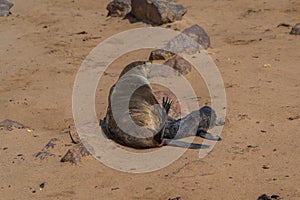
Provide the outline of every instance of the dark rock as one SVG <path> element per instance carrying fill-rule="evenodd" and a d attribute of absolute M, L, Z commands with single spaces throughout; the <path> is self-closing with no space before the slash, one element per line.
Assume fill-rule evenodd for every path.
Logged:
<path fill-rule="evenodd" d="M 277 199 L 281 196 L 274 194 L 270 196 L 272 197 L 271 198 L 273 199 Z"/>
<path fill-rule="evenodd" d="M 42 150 L 32 155 L 36 158 L 34 159 L 38 159 L 43 160 L 48 158 L 49 157 L 55 157 L 55 154 L 52 153 L 47 150 Z"/>
<path fill-rule="evenodd" d="M 64 155 L 60 161 L 63 162 L 70 162 L 76 164 L 80 161 L 82 157 L 89 155 L 91 155 L 82 143 L 80 143 L 76 145 L 75 144 L 74 148 L 68 150 L 68 152 Z"/>
<path fill-rule="evenodd" d="M 45 186 L 45 182 L 44 182 L 39 185 L 40 189 L 43 189 Z"/>
<path fill-rule="evenodd" d="M 89 34 L 85 31 L 81 31 L 81 32 L 74 33 L 79 35 L 84 34 Z"/>
<path fill-rule="evenodd" d="M 283 27 L 290 27 L 292 25 L 285 23 L 281 23 L 277 25 L 277 28 L 282 26 Z"/>
<path fill-rule="evenodd" d="M 265 169 L 269 169 L 271 168 L 267 165 L 263 165 L 263 167 L 261 168 Z"/>
<path fill-rule="evenodd" d="M 166 65 L 167 65 L 173 68 L 181 74 L 184 75 L 188 74 L 192 69 L 192 65 L 187 61 L 183 58 L 177 55 L 172 58 L 168 60 L 163 64 Z"/>
<path fill-rule="evenodd" d="M 0 0 L 0 17 L 5 16 L 9 16 L 7 15 L 11 14 L 10 10 L 13 6 L 14 4 L 5 0 Z"/>
<path fill-rule="evenodd" d="M 183 15 L 185 14 L 187 10 L 180 4 L 176 3 L 171 0 L 132 0 L 132 4 L 131 5 L 132 7 L 131 14 L 139 20 L 146 21 L 154 24 L 159 25 L 172 22 L 179 20 L 181 20 Z"/>
<path fill-rule="evenodd" d="M 54 148 L 56 144 L 56 142 L 59 140 L 56 138 L 52 138 L 44 147 L 42 150 L 32 155 L 36 158 L 34 159 L 38 159 L 43 160 L 49 157 L 55 157 L 55 153 L 54 155 L 53 153 L 49 152 L 49 150 Z"/>
<path fill-rule="evenodd" d="M 170 198 L 167 200 L 180 200 L 182 198 L 180 197 L 176 197 L 174 198 Z"/>
<path fill-rule="evenodd" d="M 131 0 L 114 0 L 108 4 L 107 7 L 108 12 L 108 16 L 117 17 L 125 17 L 129 12 L 130 14 L 131 8 Z"/>
<path fill-rule="evenodd" d="M 67 129 L 62 132 L 69 132 L 72 142 L 76 144 L 70 149 L 68 151 L 61 159 L 60 161 L 63 162 L 70 162 L 76 164 L 80 161 L 82 157 L 90 155 L 90 153 L 86 147 L 85 147 L 80 138 L 75 125 L 70 125 L 68 129 Z M 90 145 L 86 144 L 91 152 L 94 153 L 94 151 Z M 103 122 L 100 121 L 100 126 Z"/>
<path fill-rule="evenodd" d="M 294 27 L 293 25 L 291 32 L 290 30 L 290 34 L 295 35 L 300 35 L 300 23 L 297 23 Z"/>
<path fill-rule="evenodd" d="M 257 200 L 275 200 L 280 198 L 280 196 L 275 194 L 276 195 L 272 195 L 271 197 L 265 194 L 261 195 Z"/>
<path fill-rule="evenodd" d="M 203 28 L 196 24 L 184 30 L 182 33 L 186 34 L 188 36 L 193 39 L 197 42 L 205 49 L 207 49 L 210 45 L 210 39 L 208 35 Z"/>
<path fill-rule="evenodd" d="M 150 62 L 151 61 L 156 60 L 166 60 L 170 58 L 175 55 L 175 54 L 169 51 L 161 49 L 157 49 L 157 50 L 152 51 L 149 57 Z"/>
<path fill-rule="evenodd" d="M 292 120 L 290 121 L 295 120 L 300 118 L 300 115 L 295 115 L 297 116 L 289 117 L 288 120 Z"/>
<path fill-rule="evenodd" d="M 47 149 L 52 148 L 52 150 L 55 146 L 56 145 L 56 141 L 58 141 L 58 139 L 57 138 L 54 138 L 50 139 L 50 141 L 45 145 L 44 149 Z"/>

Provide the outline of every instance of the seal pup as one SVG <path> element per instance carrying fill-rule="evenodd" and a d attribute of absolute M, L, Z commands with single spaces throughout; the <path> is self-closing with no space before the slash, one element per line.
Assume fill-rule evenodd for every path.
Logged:
<path fill-rule="evenodd" d="M 217 121 L 217 116 L 214 110 L 208 106 L 204 106 L 198 110 L 196 110 L 191 113 L 185 117 L 182 118 L 177 120 L 174 119 L 169 117 L 168 119 L 165 127 L 164 138 L 169 139 L 178 139 L 191 136 L 195 136 L 195 132 L 197 137 L 198 136 L 199 136 L 203 138 L 211 140 L 219 141 L 222 139 L 218 136 L 214 136 L 208 132 L 207 131 L 215 126 L 221 126 L 225 124 L 221 121 Z"/>

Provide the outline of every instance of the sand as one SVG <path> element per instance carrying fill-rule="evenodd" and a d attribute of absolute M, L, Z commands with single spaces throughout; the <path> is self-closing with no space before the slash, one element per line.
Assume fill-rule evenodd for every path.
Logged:
<path fill-rule="evenodd" d="M 276 1 L 269 0 L 261 1 L 234 0 L 230 1 L 212 0 L 195 1 L 191 0 L 177 0 L 189 9 L 182 21 L 170 24 L 170 28 L 182 30 L 196 23 L 203 27 L 210 36 L 212 44 L 208 51 L 219 68 L 226 88 L 227 102 L 227 121 L 222 134 L 222 141 L 218 143 L 210 154 L 203 159 L 199 159 L 197 150 L 190 149 L 179 159 L 167 167 L 154 172 L 139 174 L 123 173 L 107 167 L 91 156 L 84 157 L 79 164 L 61 163 L 60 159 L 72 145 L 68 134 L 60 132 L 73 123 L 72 108 L 72 89 L 76 74 L 83 60 L 95 46 L 112 35 L 130 29 L 150 26 L 141 22 L 134 23 L 118 18 L 106 18 L 106 7 L 108 0 L 87 1 L 36 0 L 13 0 L 14 6 L 11 10 L 12 15 L 0 18 L 0 55 L 1 59 L 0 86 L 0 121 L 8 118 L 22 123 L 34 130 L 30 133 L 25 129 L 9 131 L 0 129 L 0 199 L 160 199 L 165 200 L 178 197 L 182 200 L 193 199 L 209 200 L 214 199 L 256 199 L 263 193 L 270 195 L 275 194 L 284 199 L 300 200 L 300 139 L 299 135 L 300 119 L 300 78 L 299 62 L 300 36 L 289 35 L 290 27 L 277 27 L 279 23 L 297 24 L 300 18 L 300 2 L 296 0 Z M 97 104 L 100 118 L 105 115 L 107 91 L 120 71 L 115 70 L 102 85 L 103 97 Z M 55 155 L 43 160 L 35 159 L 34 154 L 42 149 L 51 138 L 58 138 L 56 146 L 49 150 Z M 200 105 L 205 105 L 207 96 L 199 91 Z M 129 61 L 121 59 L 120 66 Z M 40 183 L 45 183 L 44 188 L 40 189 Z M 75 34 L 86 30 L 87 34 Z"/>

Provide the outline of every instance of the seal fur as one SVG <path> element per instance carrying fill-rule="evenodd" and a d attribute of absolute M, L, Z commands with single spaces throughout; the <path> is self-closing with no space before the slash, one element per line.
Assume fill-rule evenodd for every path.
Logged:
<path fill-rule="evenodd" d="M 212 135 L 206 131 L 216 125 L 216 115 L 213 109 L 208 106 L 205 106 L 198 110 L 194 111 L 185 117 L 177 120 L 172 118 L 167 115 L 172 102 L 168 99 L 164 99 L 162 108 L 159 104 L 153 92 L 150 84 L 147 80 L 147 65 L 141 61 L 136 61 L 126 66 L 121 73 L 117 82 L 111 87 L 108 99 L 108 106 L 106 116 L 101 123 L 102 128 L 109 139 L 111 139 L 120 144 L 138 149 L 159 147 L 160 146 L 168 144 L 170 140 L 196 135 L 211 140 L 220 140 L 221 138 L 212 136 Z M 127 89 L 128 88 L 134 87 L 135 81 L 132 82 L 133 79 L 142 84 L 142 86 L 136 89 L 132 94 L 129 101 L 128 110 L 123 113 L 117 113 L 123 121 L 121 122 L 124 124 L 130 123 L 131 119 L 137 126 L 144 127 L 146 131 L 130 133 L 123 131 L 123 129 L 119 127 L 113 114 L 112 105 L 113 99 L 117 97 L 117 102 L 118 106 L 126 106 L 126 98 L 122 98 L 129 92 L 117 86 L 120 85 Z M 130 118 L 125 116 L 130 114 Z"/>
<path fill-rule="evenodd" d="M 166 110 L 160 106 L 152 91 L 152 89 L 146 78 L 146 68 L 145 62 L 138 61 L 130 64 L 123 70 L 116 84 L 110 89 L 107 113 L 105 118 L 106 126 L 106 135 L 111 139 L 123 145 L 135 148 L 151 148 L 161 146 L 163 142 L 164 127 L 166 122 L 167 117 Z M 137 126 L 144 127 L 150 131 L 130 133 L 130 134 L 123 131 L 118 125 L 113 115 L 112 104 L 113 97 L 117 97 L 117 103 L 122 106 L 126 106 L 126 98 L 121 98 L 127 95 L 125 91 L 117 87 L 117 84 L 124 86 L 126 88 L 130 88 L 134 86 L 135 82 L 134 79 L 142 83 L 140 87 L 135 90 L 132 95 L 129 102 L 128 113 L 118 113 L 118 115 L 124 115 L 125 120 L 124 124 L 129 123 L 131 119 Z M 125 116 L 129 114 L 131 118 Z"/>

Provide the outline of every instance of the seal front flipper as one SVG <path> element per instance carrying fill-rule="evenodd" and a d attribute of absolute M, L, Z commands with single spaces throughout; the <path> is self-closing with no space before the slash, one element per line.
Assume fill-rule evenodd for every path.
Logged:
<path fill-rule="evenodd" d="M 197 132 L 197 136 L 199 136 L 205 139 L 216 141 L 220 141 L 222 140 L 221 137 L 217 136 L 213 136 L 213 135 L 205 131 L 201 130 Z"/>
<path fill-rule="evenodd" d="M 163 101 L 162 105 L 168 115 L 172 102 L 173 103 L 174 102 L 167 97 L 165 97 L 167 98 L 163 97 Z"/>
<path fill-rule="evenodd" d="M 160 146 L 166 145 L 168 143 L 163 139 L 164 137 L 166 124 L 168 119 L 168 115 L 172 102 L 173 104 L 172 100 L 171 100 L 167 97 L 163 97 L 162 108 L 163 106 L 164 111 L 162 113 L 163 125 L 163 129 L 161 133 L 160 132 L 160 136 L 159 141 L 161 141 Z"/>
<path fill-rule="evenodd" d="M 170 146 L 183 148 L 196 149 L 202 149 L 209 148 L 209 145 L 202 144 L 190 143 L 176 140 L 168 139 L 163 139 L 162 147 L 163 146 L 167 145 Z"/>

